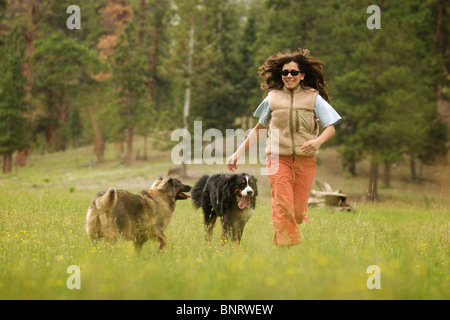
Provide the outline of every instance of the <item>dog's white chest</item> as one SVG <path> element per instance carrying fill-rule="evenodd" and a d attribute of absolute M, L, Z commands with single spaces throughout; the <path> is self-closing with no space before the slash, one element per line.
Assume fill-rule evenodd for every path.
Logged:
<path fill-rule="evenodd" d="M 246 220 L 248 220 L 254 213 L 254 209 L 250 208 L 249 207 L 248 205 L 247 207 L 242 210 L 241 215 L 241 219 Z"/>

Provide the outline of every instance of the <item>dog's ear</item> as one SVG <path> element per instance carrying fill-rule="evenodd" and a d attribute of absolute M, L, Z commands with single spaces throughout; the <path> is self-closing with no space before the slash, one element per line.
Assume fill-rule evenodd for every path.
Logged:
<path fill-rule="evenodd" d="M 237 181 L 239 175 L 237 174 L 230 174 L 224 180 L 224 184 L 217 190 L 224 190 L 218 194 L 219 199 L 219 207 L 222 213 L 228 212 L 231 205 L 231 204 L 235 202 L 235 198 L 234 191 Z"/>
<path fill-rule="evenodd" d="M 253 179 L 254 189 L 253 187 L 254 191 L 254 196 L 257 196 L 258 195 L 257 182 L 257 178 L 255 176 L 251 175 L 250 178 L 252 181 Z"/>
<path fill-rule="evenodd" d="M 160 181 L 157 186 L 157 189 L 160 190 L 164 189 L 166 187 L 167 183 L 168 180 L 166 179 L 164 180 L 160 180 Z"/>
<path fill-rule="evenodd" d="M 233 189 L 233 188 L 236 184 L 236 179 L 237 175 L 231 174 L 225 179 L 224 186 L 224 190 L 228 191 Z"/>
<path fill-rule="evenodd" d="M 155 180 L 150 189 L 158 189 L 159 186 L 163 180 L 163 179 L 161 176 L 159 179 Z"/>
<path fill-rule="evenodd" d="M 163 180 L 158 184 L 157 189 L 161 190 L 165 190 L 167 191 L 175 186 L 177 180 L 173 178 L 167 178 Z"/>

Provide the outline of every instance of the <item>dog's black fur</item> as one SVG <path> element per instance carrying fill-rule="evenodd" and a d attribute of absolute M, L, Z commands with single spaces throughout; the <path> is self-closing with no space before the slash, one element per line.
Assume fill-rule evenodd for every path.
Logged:
<path fill-rule="evenodd" d="M 203 209 L 206 232 L 206 239 L 211 242 L 212 233 L 217 217 L 221 218 L 223 228 L 222 241 L 227 241 L 230 236 L 233 243 L 240 244 L 245 225 L 250 217 L 253 213 L 256 205 L 257 189 L 257 179 L 253 176 L 245 173 L 239 174 L 231 174 L 221 173 L 210 176 L 206 175 L 202 176 L 196 183 L 192 189 L 191 196 L 195 209 L 201 208 Z"/>

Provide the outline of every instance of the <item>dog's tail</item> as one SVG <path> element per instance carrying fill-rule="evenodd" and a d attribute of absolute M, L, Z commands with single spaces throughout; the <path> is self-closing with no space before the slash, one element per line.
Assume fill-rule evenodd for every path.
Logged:
<path fill-rule="evenodd" d="M 103 211 L 109 210 L 115 206 L 117 199 L 117 192 L 115 188 L 109 188 L 102 196 L 101 194 L 93 200 L 96 208 Z"/>
<path fill-rule="evenodd" d="M 193 204 L 195 208 L 196 209 L 200 208 L 202 205 L 201 201 L 203 190 L 209 177 L 209 175 L 203 175 L 195 184 L 192 189 L 190 193 L 191 199 L 193 200 Z"/>

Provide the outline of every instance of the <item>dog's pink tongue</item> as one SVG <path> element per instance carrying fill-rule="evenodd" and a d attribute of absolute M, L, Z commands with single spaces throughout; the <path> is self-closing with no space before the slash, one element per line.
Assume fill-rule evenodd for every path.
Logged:
<path fill-rule="evenodd" d="M 244 209 L 247 205 L 247 197 L 245 196 L 243 196 L 240 201 L 238 205 L 240 209 Z"/>

